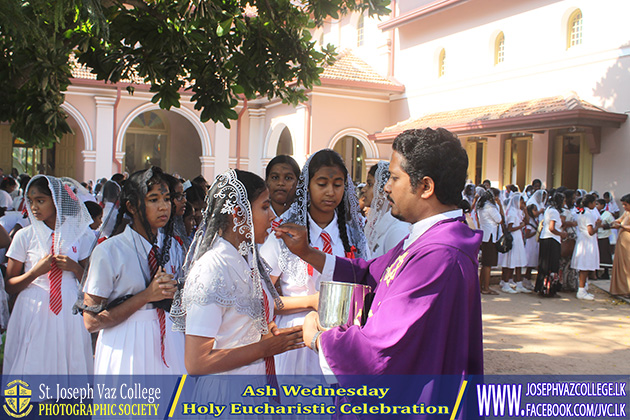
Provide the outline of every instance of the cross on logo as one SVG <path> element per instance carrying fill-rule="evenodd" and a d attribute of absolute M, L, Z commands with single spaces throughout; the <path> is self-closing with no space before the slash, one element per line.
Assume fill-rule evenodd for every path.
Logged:
<path fill-rule="evenodd" d="M 4 392 L 5 401 L 4 410 L 10 416 L 16 418 L 21 418 L 27 416 L 33 408 L 30 403 L 32 392 L 29 386 L 26 382 L 19 380 L 14 380 L 8 384 Z"/>

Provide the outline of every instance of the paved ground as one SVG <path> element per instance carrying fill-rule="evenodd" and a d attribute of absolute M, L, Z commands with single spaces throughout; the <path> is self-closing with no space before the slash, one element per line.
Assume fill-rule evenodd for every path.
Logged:
<path fill-rule="evenodd" d="M 486 374 L 630 374 L 630 304 L 612 296 L 592 284 L 589 291 L 595 295 L 595 301 L 583 301 L 576 299 L 575 293 L 560 293 L 560 298 L 543 298 L 534 294 L 501 294 L 497 296 L 482 295 L 485 369 Z M 608 284 L 603 280 L 594 283 L 608 290 Z M 497 291 L 499 286 L 493 286 Z"/>

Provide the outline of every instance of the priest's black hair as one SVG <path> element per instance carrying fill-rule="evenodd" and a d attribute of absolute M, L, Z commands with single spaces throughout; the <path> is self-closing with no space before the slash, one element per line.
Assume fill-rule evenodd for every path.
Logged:
<path fill-rule="evenodd" d="M 464 188 L 467 175 L 468 163 L 468 157 L 458 138 L 454 134 L 443 128 L 435 129 L 427 128 L 407 130 L 397 136 L 393 143 L 393 150 L 401 155 L 403 159 L 401 164 L 402 168 L 410 177 L 411 186 L 416 189 L 424 177 L 430 177 L 435 185 L 435 195 L 442 204 L 458 206 L 461 199 L 461 192 Z"/>

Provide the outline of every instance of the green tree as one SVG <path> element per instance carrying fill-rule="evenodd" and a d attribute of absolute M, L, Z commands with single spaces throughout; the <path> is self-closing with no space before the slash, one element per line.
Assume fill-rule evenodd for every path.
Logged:
<path fill-rule="evenodd" d="M 234 110 L 239 94 L 251 99 L 256 96 L 277 97 L 288 103 L 295 104 L 305 99 L 304 90 L 316 85 L 323 62 L 331 62 L 334 54 L 331 46 L 318 51 L 309 31 L 330 17 L 335 19 L 352 10 L 377 16 L 387 13 L 388 0 L 236 0 L 0 0 L 0 121 L 11 121 L 11 132 L 33 146 L 49 147 L 64 134 L 71 131 L 61 106 L 71 77 L 72 55 L 82 64 L 89 66 L 98 79 L 114 83 L 126 80 L 138 81 L 150 84 L 154 102 L 162 108 L 179 107 L 181 89 L 189 90 L 203 121 L 211 119 L 229 127 L 229 120 L 238 118 Z"/>

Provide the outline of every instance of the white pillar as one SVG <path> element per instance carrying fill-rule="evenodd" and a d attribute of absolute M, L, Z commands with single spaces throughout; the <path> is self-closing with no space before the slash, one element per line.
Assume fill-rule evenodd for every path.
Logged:
<path fill-rule="evenodd" d="M 299 165 L 301 169 L 308 158 L 307 153 L 308 148 L 307 141 L 310 137 L 310 133 L 307 133 L 308 124 L 306 119 L 310 118 L 308 111 L 308 106 L 301 104 L 296 107 L 295 117 L 291 123 L 291 133 L 296 136 L 292 138 L 294 150 L 293 157 Z"/>
<path fill-rule="evenodd" d="M 81 153 L 83 157 L 83 163 L 84 167 L 83 172 L 83 179 L 86 180 L 92 179 L 92 180 L 96 181 L 95 169 L 97 158 L 96 160 L 97 154 L 95 150 L 82 150 Z"/>
<path fill-rule="evenodd" d="M 115 97 L 95 96 L 96 108 L 96 140 L 95 144 L 96 154 L 95 177 L 100 178 L 105 177 L 109 179 L 112 174 L 114 139 L 114 106 L 116 99 Z"/>
<path fill-rule="evenodd" d="M 226 171 L 230 168 L 230 159 L 229 155 L 230 151 L 230 130 L 220 123 L 215 123 L 214 148 L 214 155 L 215 161 L 214 165 L 215 176 Z"/>
<path fill-rule="evenodd" d="M 259 108 L 257 109 L 249 109 L 249 117 L 250 121 L 249 128 L 249 134 L 248 163 L 247 170 L 262 176 L 262 161 L 263 153 L 262 149 L 264 145 L 265 133 L 265 118 L 266 108 Z"/>
<path fill-rule="evenodd" d="M 123 167 L 123 162 L 126 152 L 122 151 L 116 151 L 114 157 L 115 155 L 115 159 L 121 169 L 120 168 L 120 173 L 124 172 L 125 170 L 124 165 Z"/>
<path fill-rule="evenodd" d="M 219 173 L 215 169 L 215 158 L 211 156 L 200 156 L 199 158 L 201 162 L 201 175 L 205 178 L 209 185 L 211 185 L 215 177 Z"/>

